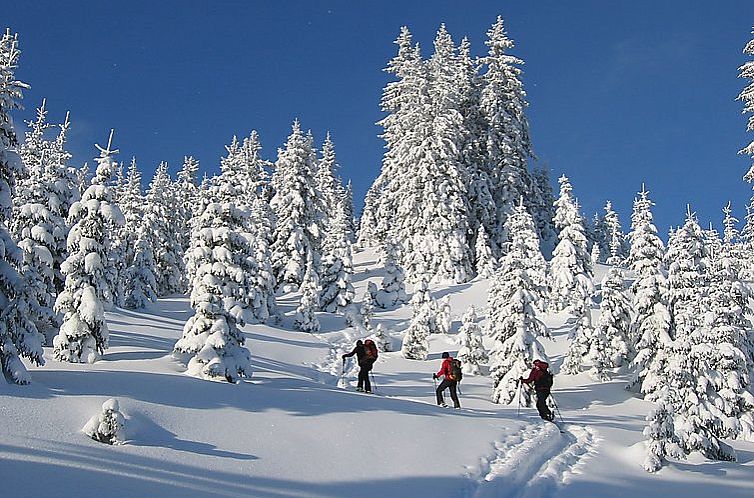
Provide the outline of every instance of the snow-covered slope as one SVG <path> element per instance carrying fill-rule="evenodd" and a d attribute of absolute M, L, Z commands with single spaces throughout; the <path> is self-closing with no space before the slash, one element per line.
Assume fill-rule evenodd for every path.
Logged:
<path fill-rule="evenodd" d="M 32 370 L 34 384 L 21 387 L 0 382 L 0 482 L 5 496 L 22 497 L 246 496 L 257 497 L 504 497 L 665 496 L 704 497 L 720 494 L 730 497 L 754 497 L 754 443 L 735 442 L 739 463 L 712 462 L 699 458 L 672 464 L 652 476 L 640 468 L 644 455 L 642 429 L 649 404 L 623 390 L 624 382 L 594 383 L 584 374 L 573 377 L 556 375 L 554 395 L 566 424 L 562 435 L 555 425 L 540 421 L 534 409 L 494 405 L 489 402 L 491 386 L 487 377 L 466 377 L 462 384 L 462 411 L 435 407 L 431 374 L 439 368 L 441 351 L 457 349 L 452 335 L 430 337 L 431 355 L 426 362 L 404 360 L 399 353 L 381 354 L 375 367 L 376 397 L 337 388 L 341 366 L 339 354 L 345 340 L 355 339 L 339 315 L 319 314 L 323 333 L 316 335 L 291 331 L 296 295 L 280 300 L 286 319 L 278 326 L 254 325 L 245 327 L 255 371 L 253 378 L 235 385 L 202 381 L 182 374 L 182 367 L 168 356 L 191 312 L 186 298 L 163 299 L 147 312 L 115 311 L 107 315 L 112 345 L 100 362 L 90 365 L 56 363 L 46 349 L 47 366 Z M 110 397 L 116 397 L 126 418 L 127 445 L 107 446 L 88 439 L 80 430 Z M 468 304 L 485 306 L 487 281 L 432 290 L 436 297 L 450 295 L 455 331 Z M 367 251 L 356 255 L 356 291 L 361 297 L 369 280 L 379 283 L 381 273 L 373 254 Z M 566 315 L 546 317 L 556 340 L 544 343 L 557 371 L 566 347 Z M 411 313 L 408 307 L 390 311 L 377 310 L 373 321 L 393 331 L 395 347 Z"/>

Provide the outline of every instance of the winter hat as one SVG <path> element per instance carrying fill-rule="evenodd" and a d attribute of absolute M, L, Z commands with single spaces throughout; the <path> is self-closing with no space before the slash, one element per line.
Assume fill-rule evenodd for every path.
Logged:
<path fill-rule="evenodd" d="M 451 357 L 450 356 L 448 352 L 447 352 L 443 352 L 441 356 L 443 359 Z"/>

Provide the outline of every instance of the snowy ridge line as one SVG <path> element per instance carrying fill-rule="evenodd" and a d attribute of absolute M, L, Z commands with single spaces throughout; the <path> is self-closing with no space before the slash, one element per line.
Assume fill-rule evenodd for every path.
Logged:
<path fill-rule="evenodd" d="M 594 435 L 591 429 L 584 426 L 569 426 L 563 434 L 554 424 L 530 424 L 519 433 L 494 443 L 496 455 L 493 461 L 486 462 L 486 473 L 479 479 L 476 488 L 470 496 L 474 498 L 543 498 L 553 496 L 558 486 L 566 482 L 570 474 L 574 473 L 587 455 L 594 450 Z"/>

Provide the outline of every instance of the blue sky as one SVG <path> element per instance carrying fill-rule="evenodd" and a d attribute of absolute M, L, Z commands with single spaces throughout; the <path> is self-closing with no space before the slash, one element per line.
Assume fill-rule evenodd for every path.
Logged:
<path fill-rule="evenodd" d="M 132 1 L 16 1 L 2 7 L 2 23 L 20 34 L 22 55 L 19 77 L 33 86 L 24 99 L 26 111 L 16 114 L 16 121 L 33 118 L 33 109 L 47 96 L 51 121 L 61 121 L 67 109 L 72 115 L 71 149 L 78 164 L 95 156 L 94 142 L 104 142 L 111 126 L 123 161 L 134 155 L 148 178 L 159 161 L 168 160 L 174 173 L 187 153 L 199 158 L 205 171 L 215 171 L 231 135 L 259 131 L 267 158 L 274 159 L 296 116 L 320 143 L 328 130 L 332 133 L 343 177 L 353 179 L 358 204 L 379 170 L 384 143 L 378 138 L 379 98 L 387 77 L 381 70 L 396 51 L 393 42 L 401 26 L 407 24 L 427 56 L 438 25 L 444 21 L 456 41 L 467 35 L 476 54 L 484 53 L 485 32 L 500 14 L 517 46 L 513 53 L 526 61 L 524 83 L 529 96 L 533 143 L 540 162 L 550 168 L 554 179 L 564 172 L 569 176 L 586 213 L 590 215 L 611 199 L 627 229 L 633 196 L 645 181 L 656 203 L 655 216 L 661 232 L 681 222 L 689 201 L 703 223 L 720 221 L 720 208 L 730 199 L 740 219 L 751 190 L 741 179 L 751 162 L 735 153 L 754 137 L 746 134 L 742 106 L 735 98 L 745 83 L 736 77 L 754 21 L 754 2 L 749 0 L 717 2 L 661 1 L 606 2 L 602 1 L 377 1 Z"/>

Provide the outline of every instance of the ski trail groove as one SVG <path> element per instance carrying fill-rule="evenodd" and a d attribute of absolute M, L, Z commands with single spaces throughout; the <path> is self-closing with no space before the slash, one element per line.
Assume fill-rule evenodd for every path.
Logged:
<path fill-rule="evenodd" d="M 481 478 L 472 498 L 541 498 L 552 497 L 560 485 L 566 482 L 569 476 L 576 471 L 586 455 L 594 448 L 594 433 L 589 427 L 569 425 L 562 434 L 556 425 L 547 423 L 527 425 L 520 433 L 510 436 L 506 440 L 495 442 L 496 457 L 490 463 L 486 474 Z"/>

